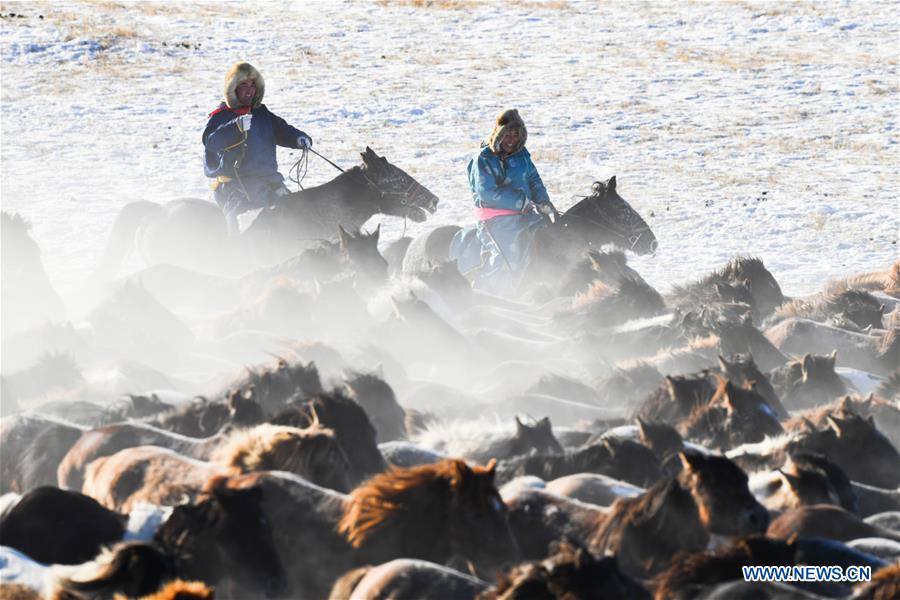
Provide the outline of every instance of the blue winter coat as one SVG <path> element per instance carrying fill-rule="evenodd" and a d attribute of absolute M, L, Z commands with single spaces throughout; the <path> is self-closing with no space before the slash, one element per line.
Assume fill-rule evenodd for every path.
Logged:
<path fill-rule="evenodd" d="M 469 163 L 467 168 L 470 187 L 476 207 L 522 211 L 529 201 L 539 204 L 549 201 L 549 196 L 526 148 L 510 156 L 502 159 L 486 145 Z"/>
<path fill-rule="evenodd" d="M 218 178 L 222 182 L 216 189 L 216 199 L 226 211 L 235 213 L 272 204 L 276 198 L 275 191 L 283 187 L 283 176 L 278 172 L 276 145 L 291 148 L 298 148 L 297 139 L 304 133 L 270 111 L 263 104 L 252 110 L 252 123 L 245 139 L 236 122 L 239 113 L 230 109 L 223 103 L 211 115 L 201 138 L 205 148 L 204 172 L 207 177 Z"/>

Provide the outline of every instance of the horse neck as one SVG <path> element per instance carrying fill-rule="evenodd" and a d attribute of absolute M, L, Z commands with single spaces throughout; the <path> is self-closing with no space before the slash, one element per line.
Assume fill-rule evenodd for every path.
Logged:
<path fill-rule="evenodd" d="M 362 167 L 357 166 L 343 172 L 332 180 L 321 185 L 296 192 L 294 196 L 303 200 L 303 205 L 308 208 L 315 206 L 330 211 L 340 210 L 343 214 L 341 223 L 346 230 L 359 230 L 370 217 L 379 212 L 377 189 Z"/>
<path fill-rule="evenodd" d="M 384 524 L 378 531 L 368 537 L 359 550 L 360 556 L 372 564 L 379 564 L 398 558 L 414 558 L 426 560 L 441 564 L 451 557 L 452 550 L 449 512 L 451 508 L 446 489 L 442 489 L 444 484 L 435 482 L 421 487 L 412 494 L 403 499 L 402 505 L 393 511 Z"/>

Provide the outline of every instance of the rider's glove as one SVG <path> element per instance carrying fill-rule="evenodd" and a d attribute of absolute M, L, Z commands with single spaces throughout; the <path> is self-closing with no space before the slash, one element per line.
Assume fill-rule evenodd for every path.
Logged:
<path fill-rule="evenodd" d="M 243 132 L 249 131 L 251 127 L 252 114 L 248 114 L 240 116 L 236 119 L 237 124 L 240 131 Z"/>
<path fill-rule="evenodd" d="M 304 133 L 298 136 L 297 141 L 298 148 L 303 150 L 311 148 L 313 144 L 311 137 Z"/>
<path fill-rule="evenodd" d="M 548 202 L 538 203 L 536 205 L 537 211 L 541 214 L 545 216 L 550 216 L 556 212 L 555 208 L 552 203 Z"/>

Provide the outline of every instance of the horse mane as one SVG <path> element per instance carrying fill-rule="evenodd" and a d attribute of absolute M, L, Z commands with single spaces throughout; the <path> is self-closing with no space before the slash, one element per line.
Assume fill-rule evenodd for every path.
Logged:
<path fill-rule="evenodd" d="M 614 541 L 617 534 L 625 529 L 638 527 L 648 524 L 657 514 L 669 496 L 674 498 L 683 503 L 689 503 L 696 508 L 696 503 L 693 498 L 690 491 L 683 489 L 677 478 L 671 477 L 657 482 L 641 495 L 633 497 L 620 497 L 611 505 L 608 512 L 599 525 L 591 545 L 595 548 L 610 551 L 615 549 L 609 547 L 610 543 Z"/>
<path fill-rule="evenodd" d="M 752 535 L 738 539 L 723 549 L 693 553 L 679 553 L 669 568 L 657 577 L 658 585 L 655 598 L 659 600 L 680 597 L 680 593 L 690 586 L 705 586 L 728 581 L 742 579 L 742 566 L 759 565 L 793 566 L 796 549 L 794 541 L 783 541 L 769 538 L 764 535 Z"/>
<path fill-rule="evenodd" d="M 317 421 L 303 430 L 295 427 L 265 423 L 229 434 L 216 451 L 211 461 L 227 466 L 239 468 L 241 472 L 264 470 L 283 470 L 293 472 L 306 471 L 314 456 L 322 445 L 318 440 L 328 438 L 333 441 L 334 437 L 333 430 L 321 426 Z"/>
<path fill-rule="evenodd" d="M 425 490 L 436 490 L 438 495 L 445 496 L 451 490 L 458 491 L 476 475 L 492 472 L 495 462 L 491 461 L 487 467 L 469 466 L 461 459 L 446 459 L 436 463 L 402 469 L 394 467 L 386 472 L 373 476 L 359 486 L 351 493 L 338 526 L 338 531 L 345 536 L 352 546 L 359 548 L 365 544 L 380 530 L 392 528 L 414 507 L 429 510 L 440 510 L 433 503 L 435 493 L 427 494 Z"/>

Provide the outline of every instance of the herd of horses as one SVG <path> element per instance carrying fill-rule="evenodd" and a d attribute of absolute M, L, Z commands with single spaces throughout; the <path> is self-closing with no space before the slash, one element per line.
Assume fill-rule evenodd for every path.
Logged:
<path fill-rule="evenodd" d="M 96 301 L 77 318 L 52 288 L 24 218 L 2 213 L 3 370 L 0 421 L 0 598 L 379 598 L 540 599 L 897 598 L 900 590 L 900 261 L 879 271 L 825 281 L 817 294 L 789 299 L 760 259 L 739 256 L 707 275 L 660 293 L 628 263 L 627 253 L 652 254 L 658 242 L 647 224 L 618 193 L 615 178 L 594 184 L 587 195 L 539 231 L 519 296 L 511 300 L 475 291 L 448 254 L 457 227 L 442 227 L 387 243 L 361 227 L 375 213 L 422 221 L 437 208 L 437 196 L 367 147 L 361 165 L 262 212 L 244 233 L 229 235 L 217 207 L 199 200 L 129 204 L 119 214 L 91 289 Z M 868 566 L 871 581 L 745 582 L 742 566 Z M 137 252 L 149 266 L 123 276 L 117 273 Z"/>

